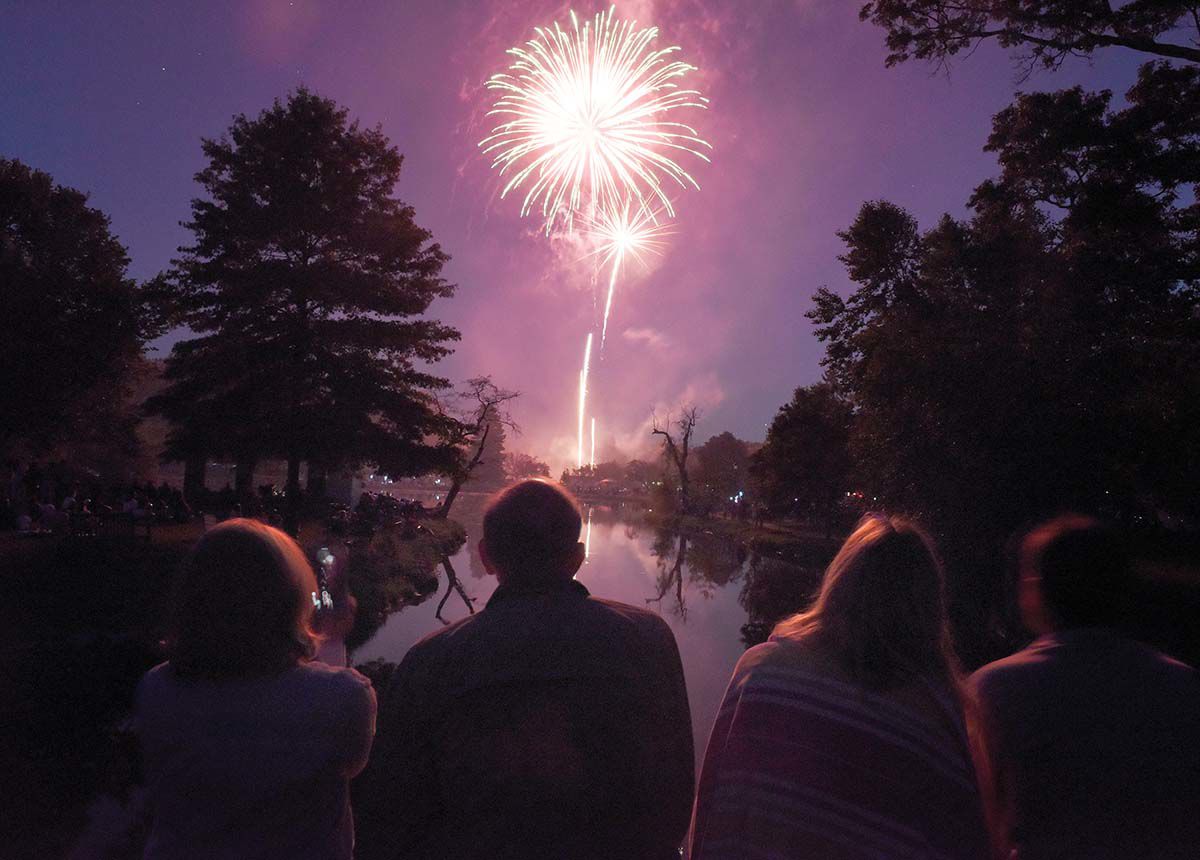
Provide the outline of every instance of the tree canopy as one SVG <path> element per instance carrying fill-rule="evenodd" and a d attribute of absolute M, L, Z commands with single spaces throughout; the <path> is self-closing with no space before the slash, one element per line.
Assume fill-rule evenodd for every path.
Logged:
<path fill-rule="evenodd" d="M 335 103 L 301 88 L 253 118 L 240 114 L 222 138 L 202 141 L 207 166 L 195 176 L 206 195 L 192 201 L 192 245 L 182 249 L 173 272 L 172 318 L 196 335 L 177 344 L 166 364 L 168 387 L 150 406 L 175 422 L 174 448 L 287 459 L 293 486 L 301 460 L 323 468 L 372 461 L 393 476 L 423 472 L 437 460 L 439 449 L 427 441 L 445 428 L 430 393 L 449 384 L 427 369 L 450 351 L 448 344 L 460 337 L 455 330 L 423 316 L 435 299 L 451 296 L 455 288 L 440 275 L 448 256 L 414 220 L 414 209 L 393 196 L 403 159 L 379 129 L 362 129 Z"/>
<path fill-rule="evenodd" d="M 522 452 L 510 452 L 504 455 L 504 468 L 507 479 L 511 481 L 541 477 L 550 478 L 550 467 L 544 462 L 529 454 Z"/>
<path fill-rule="evenodd" d="M 0 282 L 3 286 L 4 325 L 0 338 L 0 452 L 44 456 L 87 447 L 90 440 L 100 439 L 110 448 L 132 446 L 136 416 L 127 402 L 140 367 L 143 344 L 156 334 L 154 316 L 147 311 L 146 291 L 127 276 L 128 258 L 125 249 L 111 233 L 108 216 L 88 205 L 85 193 L 56 184 L 50 176 L 15 160 L 0 159 Z"/>
<path fill-rule="evenodd" d="M 862 5 L 859 16 L 887 30 L 888 66 L 913 59 L 944 63 L 960 52 L 969 51 L 985 40 L 996 39 L 1002 47 L 1023 50 L 1029 63 L 1055 69 L 1069 56 L 1086 56 L 1104 47 L 1121 47 L 1158 56 L 1200 62 L 1200 51 L 1194 40 L 1200 28 L 1200 6 L 1193 0 L 1132 0 L 1123 3 L 1040 0 L 1026 3 L 1013 0 L 873 0 Z M 1185 38 L 1190 30 L 1193 40 Z"/>
<path fill-rule="evenodd" d="M 780 408 L 770 425 L 764 445 L 754 454 L 750 466 L 758 498 L 773 512 L 804 515 L 828 523 L 836 517 L 846 492 L 850 490 L 850 464 L 848 447 L 851 418 L 851 406 L 827 382 L 796 389 L 791 401 Z"/>
<path fill-rule="evenodd" d="M 1070 507 L 1126 518 L 1153 517 L 1161 510 L 1199 514 L 1191 489 L 1200 478 L 1200 267 L 1200 237 L 1194 191 L 1200 172 L 1197 101 L 1200 68 L 1145 64 L 1121 111 L 1111 109 L 1111 94 L 1071 90 L 1023 96 L 995 117 L 987 148 L 996 153 L 1002 172 L 975 189 L 966 220 L 944 217 L 924 233 L 908 212 L 886 201 L 868 202 L 842 237 L 848 249 L 841 259 L 857 289 L 846 298 L 820 289 L 811 315 L 827 348 L 825 361 L 831 381 L 856 410 L 849 446 L 860 478 L 885 504 L 918 513 L 935 526 L 962 570 L 994 574 L 1004 538 L 1022 523 Z M 973 584 L 998 589 L 1000 577 Z"/>
<path fill-rule="evenodd" d="M 747 444 L 727 431 L 711 438 L 693 451 L 696 462 L 693 472 L 693 483 L 697 497 L 708 507 L 727 505 L 747 490 L 749 475 L 749 456 Z"/>

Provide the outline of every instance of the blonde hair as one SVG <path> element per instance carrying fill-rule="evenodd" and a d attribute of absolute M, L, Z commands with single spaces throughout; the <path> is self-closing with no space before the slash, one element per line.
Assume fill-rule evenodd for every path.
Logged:
<path fill-rule="evenodd" d="M 943 570 L 930 537 L 916 524 L 900 517 L 872 514 L 863 518 L 827 568 L 817 598 L 808 609 L 777 624 L 773 636 L 783 639 L 812 642 L 830 653 L 854 680 L 872 687 L 888 687 L 918 676 L 937 677 L 955 683 L 959 674 L 946 617 Z"/>
<path fill-rule="evenodd" d="M 298 544 L 284 532 L 254 520 L 238 518 L 227 521 L 208 531 L 197 543 L 185 565 L 175 597 L 168 643 L 171 665 L 180 676 L 226 678 L 274 673 L 314 656 L 317 640 L 311 626 L 314 608 L 312 595 L 318 588 L 312 568 Z"/>
<path fill-rule="evenodd" d="M 781 622 L 775 629 L 774 637 L 814 643 L 831 654 L 855 682 L 878 689 L 898 686 L 915 679 L 941 680 L 961 707 L 968 749 L 996 857 L 1007 857 L 992 764 L 978 705 L 962 682 L 962 673 L 954 650 L 946 610 L 944 572 L 932 540 L 921 527 L 908 519 L 872 513 L 862 519 L 827 568 L 818 596 L 810 608 Z"/>

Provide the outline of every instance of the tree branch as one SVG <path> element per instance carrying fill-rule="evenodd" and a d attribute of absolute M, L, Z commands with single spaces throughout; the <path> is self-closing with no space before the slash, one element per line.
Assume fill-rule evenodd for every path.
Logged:
<path fill-rule="evenodd" d="M 445 625 L 450 624 L 442 616 L 442 612 L 450 596 L 454 591 L 459 594 L 467 608 L 469 614 L 474 615 L 473 600 L 465 591 L 448 556 L 443 556 L 442 564 L 447 576 L 447 586 L 446 591 L 438 605 L 434 616 Z"/>

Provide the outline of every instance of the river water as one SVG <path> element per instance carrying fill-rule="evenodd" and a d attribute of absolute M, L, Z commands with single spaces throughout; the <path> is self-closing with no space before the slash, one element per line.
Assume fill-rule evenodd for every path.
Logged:
<path fill-rule="evenodd" d="M 643 511 L 584 504 L 586 561 L 576 577 L 593 595 L 647 608 L 661 615 L 671 627 L 679 647 L 688 690 L 698 761 L 703 749 L 734 665 L 747 647 L 763 639 L 775 619 L 801 607 L 818 582 L 821 564 L 798 564 L 698 530 L 686 535 L 668 525 L 648 525 Z M 436 614 L 448 587 L 446 573 L 439 571 L 438 591 L 419 604 L 403 608 L 389 616 L 374 636 L 350 655 L 354 665 L 377 659 L 398 663 L 413 644 L 426 635 L 468 615 L 468 607 L 460 594 L 452 590 L 438 618 Z M 476 611 L 483 609 L 497 582 L 484 571 L 475 546 L 479 538 L 484 495 L 464 495 L 450 516 L 466 525 L 468 541 L 450 560 L 466 595 L 473 599 Z"/>

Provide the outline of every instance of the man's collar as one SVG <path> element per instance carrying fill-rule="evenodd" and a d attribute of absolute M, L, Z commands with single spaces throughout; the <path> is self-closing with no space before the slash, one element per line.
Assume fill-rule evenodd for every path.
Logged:
<path fill-rule="evenodd" d="M 1124 642 L 1135 641 L 1123 632 L 1111 627 L 1095 626 L 1091 627 L 1072 627 L 1050 632 L 1035 639 L 1033 644 L 1058 645 L 1082 644 L 1104 642 Z"/>
<path fill-rule="evenodd" d="M 508 583 L 498 586 L 488 601 L 485 608 L 489 608 L 504 601 L 526 597 L 546 595 L 583 598 L 587 597 L 591 594 L 586 587 L 576 579 L 572 578 L 564 581 L 529 584 Z"/>

